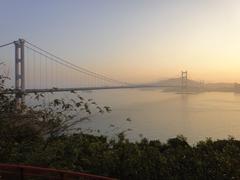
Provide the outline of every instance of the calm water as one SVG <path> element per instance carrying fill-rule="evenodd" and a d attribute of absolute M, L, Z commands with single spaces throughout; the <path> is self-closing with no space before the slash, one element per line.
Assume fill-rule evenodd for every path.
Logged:
<path fill-rule="evenodd" d="M 163 141 L 171 137 L 181 134 L 187 137 L 189 142 L 193 143 L 199 140 L 203 140 L 207 137 L 212 137 L 213 139 L 222 138 L 227 138 L 229 134 L 236 138 L 240 138 L 240 95 L 232 93 L 209 92 L 197 94 L 179 94 L 162 92 L 159 90 L 144 90 L 132 89 L 130 90 L 111 90 L 95 91 L 88 93 L 82 93 L 83 96 L 92 98 L 101 105 L 106 105 L 111 106 L 113 111 L 108 114 L 92 116 L 92 121 L 84 122 L 84 127 L 92 127 L 100 129 L 104 133 L 110 135 L 121 131 L 130 128 L 133 130 L 126 133 L 128 137 L 133 140 L 140 140 L 139 134 L 151 139 L 159 139 Z M 110 127 L 111 123 L 118 127 Z M 127 117 L 131 119 L 131 121 L 126 121 Z"/>

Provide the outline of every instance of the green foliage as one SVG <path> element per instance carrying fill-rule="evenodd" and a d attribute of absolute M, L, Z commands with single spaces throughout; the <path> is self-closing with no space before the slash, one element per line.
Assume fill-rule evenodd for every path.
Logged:
<path fill-rule="evenodd" d="M 96 136 L 79 133 L 70 135 L 63 135 L 46 139 L 37 137 L 22 139 L 22 141 L 12 140 L 5 151 L 1 143 L 1 150 L 0 152 L 1 162 L 23 163 L 32 165 L 52 167 L 80 171 L 113 177 L 117 177 L 121 179 L 239 179 L 240 175 L 239 165 L 240 159 L 240 142 L 236 140 L 223 140 L 199 142 L 196 146 L 190 146 L 177 137 L 172 139 L 171 143 L 168 142 L 163 144 L 159 140 L 150 141 L 144 138 L 139 142 L 129 142 L 125 137 L 120 137 L 116 140 L 109 140 L 103 136 Z"/>

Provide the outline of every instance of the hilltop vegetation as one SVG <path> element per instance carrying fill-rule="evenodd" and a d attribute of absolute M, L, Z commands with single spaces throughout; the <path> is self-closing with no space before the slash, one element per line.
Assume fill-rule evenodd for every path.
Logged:
<path fill-rule="evenodd" d="M 183 137 L 177 137 L 169 140 L 164 144 L 157 140 L 151 140 L 143 139 L 139 142 L 129 142 L 121 133 L 117 140 L 112 140 L 108 141 L 106 137 L 89 135 L 80 133 L 71 135 L 64 135 L 46 138 L 40 136 L 30 127 L 16 129 L 6 132 L 6 129 L 0 128 L 1 139 L 0 150 L 0 161 L 6 163 L 21 163 L 39 166 L 60 168 L 91 173 L 124 179 L 201 179 L 239 179 L 240 175 L 239 163 L 240 161 L 240 142 L 233 139 L 213 141 L 209 139 L 199 143 L 195 146 L 190 146 Z M 7 137 L 2 135 L 7 132 Z M 3 124 L 1 120 L 1 128 Z"/>

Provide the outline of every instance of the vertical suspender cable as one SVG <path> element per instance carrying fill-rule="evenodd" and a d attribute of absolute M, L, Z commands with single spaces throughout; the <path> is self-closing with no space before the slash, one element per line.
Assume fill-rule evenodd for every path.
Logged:
<path fill-rule="evenodd" d="M 37 86 L 36 81 L 36 73 L 37 73 L 35 68 L 36 64 L 35 59 L 35 52 L 33 52 L 32 56 L 33 54 L 33 76 L 34 82 L 33 80 L 34 84 L 34 90 Z"/>
<path fill-rule="evenodd" d="M 46 80 L 45 85 L 46 90 L 48 87 L 48 69 L 47 62 L 47 58 L 45 55 L 45 72 L 46 70 L 45 75 L 45 82 Z"/>

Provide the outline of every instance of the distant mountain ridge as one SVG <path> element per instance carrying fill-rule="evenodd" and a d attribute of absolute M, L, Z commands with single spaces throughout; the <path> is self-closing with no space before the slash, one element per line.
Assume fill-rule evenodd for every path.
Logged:
<path fill-rule="evenodd" d="M 216 83 L 207 83 L 205 84 L 202 82 L 189 79 L 187 80 L 188 88 L 188 89 L 204 91 L 232 91 L 237 92 L 235 91 L 240 91 L 240 83 L 239 86 L 236 86 L 236 83 L 226 83 L 222 82 Z M 180 78 L 170 78 L 172 79 L 163 80 L 155 81 L 157 82 L 147 83 L 146 83 L 142 85 L 157 86 L 169 86 L 169 88 L 165 87 L 169 90 L 179 90 L 180 86 L 181 88 L 182 83 L 182 79 Z M 171 88 L 171 86 L 178 86 L 179 88 Z"/>
<path fill-rule="evenodd" d="M 171 86 L 181 86 L 182 82 L 182 79 L 180 78 L 171 78 L 171 79 L 156 81 L 158 82 L 149 83 L 144 84 L 146 85 L 156 85 Z M 199 86 L 200 84 L 200 82 L 188 79 L 187 83 L 188 83 L 189 86 Z"/>

